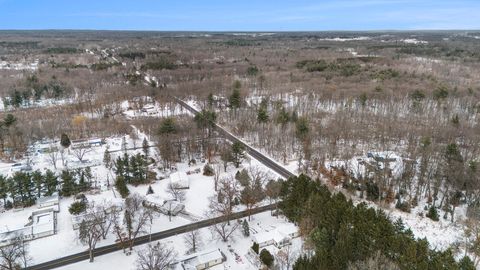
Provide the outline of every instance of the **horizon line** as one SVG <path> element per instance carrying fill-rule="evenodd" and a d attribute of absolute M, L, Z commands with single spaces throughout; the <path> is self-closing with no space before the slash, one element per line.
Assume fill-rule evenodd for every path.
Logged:
<path fill-rule="evenodd" d="M 66 29 L 58 28 L 50 28 L 36 29 L 33 28 L 29 29 L 0 29 L 0 31 L 93 31 L 128 32 L 126 31 L 135 32 L 186 32 L 209 33 L 277 33 L 291 33 L 314 32 L 437 32 L 441 31 L 445 32 L 452 31 L 480 31 L 480 29 L 469 28 L 459 29 L 424 29 L 420 28 L 416 29 L 374 29 L 352 30 L 347 29 L 317 30 L 237 30 L 170 30 L 163 30 L 141 29 L 102 29 L 80 28 L 71 28 L 73 29 L 65 28 Z"/>

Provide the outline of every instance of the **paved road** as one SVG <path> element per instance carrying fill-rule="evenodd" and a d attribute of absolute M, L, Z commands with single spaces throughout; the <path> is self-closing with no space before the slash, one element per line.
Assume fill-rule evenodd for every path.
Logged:
<path fill-rule="evenodd" d="M 134 242 L 135 246 L 147 243 L 151 240 L 154 241 L 166 238 L 193 230 L 210 226 L 217 223 L 223 222 L 227 220 L 232 220 L 245 217 L 251 214 L 255 214 L 274 209 L 276 208 L 276 204 L 271 204 L 247 211 L 243 211 L 235 213 L 226 218 L 225 216 L 204 220 L 194 223 L 155 233 L 137 238 Z M 283 177 L 286 178 L 296 176 L 289 171 L 272 159 L 264 155 L 241 140 L 216 123 L 214 123 L 216 129 L 219 133 L 232 142 L 237 142 L 242 144 L 250 155 Z M 43 270 L 56 268 L 89 259 L 89 254 L 87 250 L 83 252 L 71 255 L 54 260 L 25 268 L 28 270 Z M 120 246 L 114 244 L 94 249 L 95 257 L 122 250 Z M 195 115 L 200 112 L 182 100 L 174 97 L 177 102 Z"/>
<path fill-rule="evenodd" d="M 294 174 L 272 159 L 266 156 L 257 150 L 253 148 L 218 124 L 214 123 L 216 131 L 232 142 L 237 142 L 242 144 L 246 150 L 248 154 L 249 154 L 256 159 L 283 177 L 287 178 L 295 176 Z M 199 114 L 199 111 L 184 101 L 179 98 L 173 97 L 179 104 L 194 114 L 194 115 Z"/>
<path fill-rule="evenodd" d="M 251 214 L 255 214 L 275 209 L 276 204 L 271 204 L 269 205 L 263 206 L 247 211 L 247 210 L 235 213 L 227 217 L 224 216 L 200 221 L 186 225 L 140 237 L 134 241 L 134 246 L 148 243 L 150 240 L 154 241 L 166 238 L 190 231 L 210 226 L 217 223 L 224 222 L 228 220 L 233 220 L 245 217 Z M 88 251 L 84 251 L 76 254 L 71 255 L 54 260 L 29 267 L 25 268 L 28 270 L 46 270 L 64 266 L 89 259 Z M 122 250 L 122 248 L 118 245 L 115 244 L 97 248 L 94 250 L 95 257 Z"/>

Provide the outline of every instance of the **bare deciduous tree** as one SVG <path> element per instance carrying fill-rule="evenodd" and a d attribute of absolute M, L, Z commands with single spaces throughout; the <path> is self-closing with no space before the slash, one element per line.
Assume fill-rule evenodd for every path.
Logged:
<path fill-rule="evenodd" d="M 239 227 L 240 223 L 236 222 L 231 222 L 233 223 L 228 222 L 227 218 L 225 216 L 225 221 L 223 222 L 217 223 L 211 226 L 210 228 L 213 234 L 218 236 L 223 242 L 227 242 L 230 237 L 236 230 Z"/>
<path fill-rule="evenodd" d="M 251 212 L 256 205 L 265 198 L 265 193 L 263 189 L 263 184 L 266 179 L 266 173 L 257 167 L 250 167 L 248 173 L 249 177 L 245 177 L 244 181 L 244 188 L 241 192 L 241 202 L 246 205 L 248 213 L 249 211 L 248 219 L 250 222 L 251 216 Z"/>
<path fill-rule="evenodd" d="M 163 244 L 159 242 L 154 245 L 150 244 L 144 249 L 138 252 L 138 257 L 136 263 L 136 270 L 163 270 L 170 269 L 169 267 L 174 261 L 176 257 L 176 253 L 173 248 L 168 248 Z"/>
<path fill-rule="evenodd" d="M 131 251 L 133 248 L 134 241 L 138 235 L 142 233 L 146 233 L 145 228 L 148 223 L 153 219 L 153 212 L 150 208 L 143 207 L 143 197 L 135 193 L 131 195 L 125 199 L 123 214 L 124 214 L 122 222 L 120 222 L 120 218 L 117 213 L 113 223 L 113 231 L 117 236 L 120 243 L 124 250 L 127 246 Z"/>
<path fill-rule="evenodd" d="M 269 198 L 270 202 L 270 204 L 272 203 L 276 203 L 278 198 L 280 195 L 281 188 L 282 184 L 281 181 L 270 180 L 266 185 L 265 188 L 265 195 Z"/>
<path fill-rule="evenodd" d="M 79 146 L 81 147 L 72 148 L 72 151 L 75 156 L 76 156 L 79 161 L 83 163 L 85 155 L 93 150 L 90 147 L 86 146 Z"/>
<path fill-rule="evenodd" d="M 87 212 L 86 216 L 81 222 L 78 232 L 78 238 L 83 245 L 88 245 L 89 257 L 90 262 L 94 262 L 94 255 L 93 251 L 95 248 L 97 243 L 102 239 L 102 235 L 99 224 L 103 222 L 103 220 L 97 218 L 93 215 L 91 215 Z"/>
<path fill-rule="evenodd" d="M 200 233 L 198 230 L 194 230 L 194 231 L 187 232 L 184 236 L 184 240 L 185 244 L 189 247 L 189 251 L 187 252 L 195 253 L 201 244 L 202 242 Z"/>
<path fill-rule="evenodd" d="M 287 245 L 287 246 L 278 251 L 275 257 L 276 265 L 279 270 L 290 270 L 292 266 L 293 262 L 294 263 L 298 256 L 298 252 L 294 251 L 291 246 L 292 245 Z"/>
<path fill-rule="evenodd" d="M 102 202 L 101 204 L 95 206 L 95 210 L 92 214 L 96 216 L 94 217 L 99 220 L 104 220 L 99 225 L 100 232 L 102 236 L 103 239 L 107 239 L 106 238 L 114 222 L 114 218 L 118 215 L 116 213 L 120 211 L 119 207 L 106 202 Z"/>
<path fill-rule="evenodd" d="M 218 188 L 218 184 L 220 179 L 221 171 L 221 165 L 217 163 L 213 166 L 214 172 L 214 190 L 216 191 Z"/>
<path fill-rule="evenodd" d="M 214 196 L 210 197 L 210 212 L 216 215 L 221 215 L 229 217 L 232 214 L 234 203 L 235 198 L 237 198 L 239 194 L 239 188 L 236 180 L 233 176 L 229 176 L 220 180 L 219 187 Z"/>
<path fill-rule="evenodd" d="M 28 249 L 28 244 L 24 241 L 22 236 L 17 236 L 10 245 L 6 246 L 0 248 L 0 269 L 11 270 L 21 269 L 26 268 L 31 260 L 29 256 Z"/>
<path fill-rule="evenodd" d="M 185 200 L 185 192 L 178 183 L 170 183 L 168 186 L 167 192 L 174 198 L 174 200 L 182 202 Z"/>
<path fill-rule="evenodd" d="M 219 184 L 219 188 L 214 196 L 210 197 L 210 209 L 206 216 L 212 217 L 223 216 L 224 221 L 211 226 L 212 232 L 220 237 L 222 241 L 226 242 L 233 232 L 238 228 L 239 224 L 238 222 L 234 222 L 231 226 L 230 221 L 230 217 L 233 212 L 233 209 L 235 198 L 237 198 L 239 191 L 236 179 L 233 177 L 229 177 L 221 180 Z"/>
<path fill-rule="evenodd" d="M 348 266 L 348 270 L 397 270 L 401 269 L 398 266 L 379 251 L 378 250 L 375 254 L 368 258 L 364 261 L 359 261 L 352 263 L 351 262 Z"/>
<path fill-rule="evenodd" d="M 48 156 L 47 154 L 48 159 L 54 168 L 55 169 L 57 169 L 56 162 L 57 164 L 59 154 L 58 151 L 58 149 L 52 145 L 50 145 L 48 152 L 49 150 Z"/>

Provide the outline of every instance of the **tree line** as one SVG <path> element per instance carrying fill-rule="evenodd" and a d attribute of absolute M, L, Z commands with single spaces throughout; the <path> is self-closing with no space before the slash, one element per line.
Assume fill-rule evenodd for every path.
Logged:
<path fill-rule="evenodd" d="M 15 172 L 12 176 L 8 177 L 0 174 L 0 198 L 3 202 L 4 208 L 9 209 L 15 207 L 27 207 L 35 204 L 36 200 L 41 197 L 50 196 L 59 190 L 59 195 L 67 197 L 75 194 L 89 190 L 92 186 L 93 177 L 90 167 L 70 171 L 66 170 L 62 171 L 59 176 L 49 169 L 44 174 L 38 170 L 33 172 L 22 172 L 24 171 Z"/>
<path fill-rule="evenodd" d="M 341 193 L 332 193 L 323 185 L 302 174 L 298 177 L 293 177 L 284 182 L 281 191 L 281 198 L 280 207 L 289 220 L 299 224 L 301 233 L 306 237 L 306 252 L 295 262 L 293 269 L 297 270 L 318 269 L 367 269 L 358 267 L 372 261 L 376 269 L 454 269 L 458 270 L 475 269 L 472 261 L 466 256 L 457 262 L 450 248 L 443 251 L 430 249 L 427 239 L 416 239 L 411 230 L 406 228 L 401 219 L 392 222 L 383 211 L 370 208 L 364 203 L 355 205 Z"/>

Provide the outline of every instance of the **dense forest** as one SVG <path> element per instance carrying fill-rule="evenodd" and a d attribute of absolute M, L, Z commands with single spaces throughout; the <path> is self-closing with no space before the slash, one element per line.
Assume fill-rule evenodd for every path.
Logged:
<path fill-rule="evenodd" d="M 430 249 L 427 239 L 415 239 L 411 231 L 405 227 L 401 220 L 390 221 L 383 211 L 370 208 L 363 203 L 355 204 L 341 193 L 332 193 L 323 185 L 305 175 L 288 179 L 282 187 L 280 207 L 288 218 L 299 225 L 312 252 L 304 255 L 296 262 L 293 268 L 298 270 L 317 269 L 443 269 L 456 269 L 460 270 L 475 269 L 473 262 L 466 256 L 456 263 L 451 250 L 439 251 Z"/>

